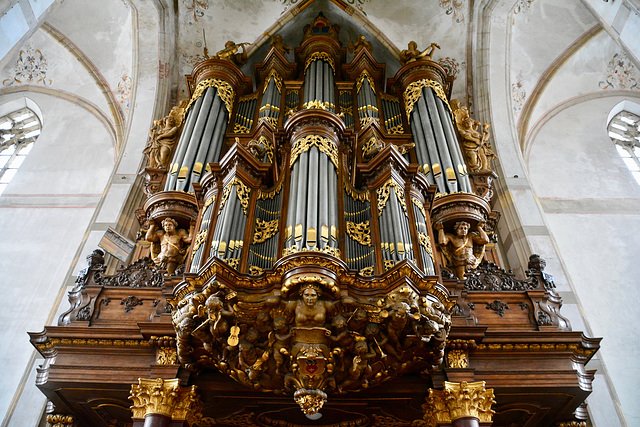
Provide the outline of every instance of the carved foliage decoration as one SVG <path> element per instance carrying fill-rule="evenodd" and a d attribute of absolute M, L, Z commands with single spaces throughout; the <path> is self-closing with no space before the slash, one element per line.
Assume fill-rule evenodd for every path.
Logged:
<path fill-rule="evenodd" d="M 140 378 L 138 384 L 132 385 L 131 392 L 129 399 L 133 401 L 132 409 L 133 413 L 133 419 L 142 419 L 149 414 L 156 414 L 165 416 L 175 421 L 182 420 L 188 420 L 199 413 L 199 408 L 201 404 L 196 393 L 196 386 L 186 387 L 179 387 L 180 379 L 174 379 L 164 380 L 160 378 L 156 379 L 148 379 Z"/>
<path fill-rule="evenodd" d="M 380 216 L 385 207 L 388 200 L 390 193 L 390 189 L 392 185 L 396 193 L 397 198 L 401 205 L 406 216 L 407 214 L 407 209 L 404 194 L 404 189 L 396 182 L 391 178 L 376 190 L 378 205 L 378 215 Z"/>
<path fill-rule="evenodd" d="M 312 146 L 316 146 L 319 150 L 328 156 L 336 168 L 338 168 L 338 158 L 337 149 L 334 143 L 327 138 L 316 135 L 309 135 L 309 136 L 299 139 L 294 143 L 291 152 L 291 156 L 290 165 L 293 166 L 300 154 L 301 154 L 309 150 Z"/>
<path fill-rule="evenodd" d="M 435 94 L 439 97 L 450 110 L 450 108 L 447 97 L 440 83 L 433 80 L 423 79 L 412 83 L 405 89 L 403 95 L 408 122 L 410 123 L 412 110 L 414 105 L 422 95 L 422 90 L 424 87 L 428 87 L 434 90 Z"/>
<path fill-rule="evenodd" d="M 371 240 L 370 225 L 369 221 L 365 221 L 361 223 L 355 223 L 347 220 L 346 225 L 348 235 L 354 240 L 362 245 L 367 246 L 371 246 Z"/>
<path fill-rule="evenodd" d="M 494 412 L 490 407 L 495 403 L 493 389 L 486 389 L 484 381 L 468 383 L 467 382 L 457 383 L 445 381 L 443 390 L 430 389 L 426 402 L 422 407 L 425 412 L 424 421 L 414 422 L 414 426 L 434 426 L 438 425 L 449 424 L 458 419 L 468 417 L 477 418 L 480 423 L 491 423 Z"/>
<path fill-rule="evenodd" d="M 253 244 L 256 244 L 264 242 L 275 235 L 278 230 L 278 224 L 279 220 L 277 219 L 270 221 L 264 221 L 256 217 L 256 223 L 253 238 Z"/>

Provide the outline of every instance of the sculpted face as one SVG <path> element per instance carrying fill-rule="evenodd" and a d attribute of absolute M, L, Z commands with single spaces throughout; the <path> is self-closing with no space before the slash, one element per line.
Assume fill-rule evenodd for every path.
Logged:
<path fill-rule="evenodd" d="M 303 300 L 306 306 L 312 307 L 316 304 L 318 297 L 317 293 L 314 289 L 310 288 L 309 288 L 304 290 L 303 295 Z"/>
<path fill-rule="evenodd" d="M 468 233 L 470 226 L 468 223 L 464 222 L 459 224 L 458 224 L 455 230 L 459 237 L 465 237 Z"/>
<path fill-rule="evenodd" d="M 176 227 L 172 221 L 163 221 L 162 225 L 164 230 L 165 231 L 169 233 L 175 231 Z"/>

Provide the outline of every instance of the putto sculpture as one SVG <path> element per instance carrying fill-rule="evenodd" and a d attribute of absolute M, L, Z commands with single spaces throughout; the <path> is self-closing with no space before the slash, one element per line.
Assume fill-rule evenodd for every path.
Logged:
<path fill-rule="evenodd" d="M 431 295 L 421 297 L 412 287 L 405 285 L 382 297 L 345 296 L 332 278 L 317 275 L 299 275 L 286 280 L 279 290 L 257 295 L 235 290 L 217 281 L 212 281 L 199 292 L 181 300 L 173 314 L 173 323 L 177 333 L 178 358 L 189 370 L 215 368 L 253 389 L 292 394 L 306 415 L 312 415 L 322 408 L 329 395 L 364 390 L 417 367 L 432 371 L 442 362 L 446 337 L 450 327 L 450 318 L 443 303 Z"/>
<path fill-rule="evenodd" d="M 453 268 L 455 275 L 462 281 L 465 277 L 465 272 L 469 270 L 474 269 L 479 265 L 483 258 L 485 250 L 485 245 L 489 243 L 489 238 L 484 230 L 485 224 L 481 222 L 477 223 L 476 232 L 469 233 L 470 225 L 467 221 L 458 221 L 453 227 L 455 234 L 445 233 L 444 228 L 444 224 L 440 223 L 435 224 L 434 228 L 438 231 L 438 244 L 442 246 L 442 250 L 447 260 L 450 267 Z"/>
<path fill-rule="evenodd" d="M 161 221 L 162 230 L 158 230 L 155 220 L 150 221 L 150 226 L 146 234 L 147 241 L 154 243 L 151 248 L 151 255 L 155 264 L 166 269 L 168 275 L 173 275 L 177 267 L 184 262 L 188 247 L 192 239 L 192 230 L 188 231 L 183 229 L 177 229 L 178 225 L 177 221 L 171 218 L 166 218 Z"/>

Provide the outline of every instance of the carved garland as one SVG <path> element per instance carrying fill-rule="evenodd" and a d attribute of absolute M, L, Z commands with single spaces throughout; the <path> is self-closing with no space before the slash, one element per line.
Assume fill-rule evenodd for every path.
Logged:
<path fill-rule="evenodd" d="M 378 216 L 382 215 L 382 212 L 386 206 L 387 201 L 390 195 L 390 187 L 393 186 L 395 190 L 398 199 L 404 211 L 405 215 L 407 215 L 407 209 L 404 196 L 404 190 L 400 186 L 400 185 L 390 178 L 380 187 L 376 190 L 378 203 Z"/>
<path fill-rule="evenodd" d="M 278 74 L 276 70 L 271 70 L 265 81 L 263 92 L 264 94 L 272 77 L 274 80 L 274 82 L 279 92 L 281 93 L 282 89 L 283 80 L 281 76 Z"/>
<path fill-rule="evenodd" d="M 294 167 L 293 166 L 299 156 L 299 155 L 309 150 L 312 146 L 316 146 L 317 148 L 328 156 L 336 168 L 338 168 L 338 156 L 336 147 L 330 139 L 315 135 L 310 135 L 296 141 L 293 146 L 291 153 L 290 167 Z"/>
<path fill-rule="evenodd" d="M 445 93 L 439 82 L 427 79 L 423 79 L 410 84 L 404 91 L 403 95 L 408 122 L 410 123 L 412 110 L 414 105 L 422 95 L 422 89 L 425 87 L 429 87 L 433 89 L 435 93 L 444 103 L 451 112 L 451 108 L 449 104 Z"/>
<path fill-rule="evenodd" d="M 326 62 L 330 65 L 334 72 L 335 74 L 335 65 L 334 60 L 328 53 L 324 52 L 314 52 L 306 59 L 305 64 L 305 72 L 311 63 L 318 60 L 322 60 Z"/>
<path fill-rule="evenodd" d="M 218 94 L 224 103 L 229 114 L 229 120 L 231 114 L 233 102 L 235 96 L 235 92 L 230 84 L 220 79 L 210 78 L 202 81 L 198 84 L 190 101 L 185 110 L 188 111 L 193 103 L 202 95 L 207 88 L 214 87 L 218 90 Z"/>
<path fill-rule="evenodd" d="M 371 246 L 370 224 L 369 220 L 359 223 L 348 221 L 347 220 L 346 225 L 348 235 L 355 241 L 365 246 Z"/>
<path fill-rule="evenodd" d="M 375 85 L 372 78 L 369 73 L 365 70 L 360 74 L 360 75 L 356 83 L 356 93 L 360 93 L 359 92 L 365 79 L 367 79 L 371 88 L 372 89 L 374 93 L 376 93 L 375 89 Z"/>

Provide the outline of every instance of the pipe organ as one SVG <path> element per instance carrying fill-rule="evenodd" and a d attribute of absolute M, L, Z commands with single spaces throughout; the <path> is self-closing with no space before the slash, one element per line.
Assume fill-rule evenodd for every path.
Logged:
<path fill-rule="evenodd" d="M 292 397 L 306 416 L 316 420 L 324 411 L 328 425 L 490 425 L 494 392 L 476 378 L 494 382 L 505 408 L 496 425 L 550 424 L 572 413 L 586 397 L 591 380 L 583 367 L 597 350 L 599 341 L 571 331 L 567 320 L 558 313 L 562 302 L 540 258 L 532 254 L 526 279 L 520 280 L 489 261 L 497 260 L 491 246 L 498 217 L 489 207 L 495 173 L 487 167 L 493 154 L 488 145 L 488 125 L 482 126 L 450 98 L 452 77 L 412 44 L 399 56 L 406 61 L 393 78 L 386 79 L 385 64 L 378 63 L 363 35 L 349 49 L 353 54 L 349 61 L 340 41 L 339 27 L 321 15 L 303 29 L 303 40 L 289 62 L 282 39 L 275 36 L 267 56 L 254 61 L 256 88 L 234 62 L 238 45 L 227 41 L 224 58 L 206 58 L 187 77 L 190 96 L 153 129 L 175 135 L 170 164 L 150 163 L 145 170 L 147 198 L 140 213 L 152 260 L 138 252 L 137 260 L 114 276 L 105 276 L 103 252 L 95 251 L 70 294 L 71 308 L 60 316 L 59 326 L 31 336 L 33 344 L 47 359 L 39 380 L 52 400 L 63 404 L 57 393 L 77 395 L 78 363 L 101 368 L 96 377 L 112 371 L 129 379 L 153 359 L 149 373 L 158 380 L 141 379 L 131 387 L 135 426 L 148 425 L 297 425 L 307 420 L 281 396 Z M 190 411 L 147 412 L 148 399 L 164 394 Z M 109 370 L 73 346 L 107 346 Z M 416 387 L 431 387 L 425 405 L 416 404 Z M 563 381 L 553 394 L 540 394 L 540 385 Z M 513 413 L 511 403 L 525 402 L 525 412 Z M 69 391 L 55 382 L 70 375 Z M 123 372 L 120 356 L 136 366 Z M 99 332 L 91 339 L 81 338 L 95 326 Z M 541 410 L 532 418 L 530 400 Z M 195 384 L 207 406 L 199 406 Z M 111 383 L 107 381 L 107 395 L 117 394 Z M 324 404 L 340 395 L 335 406 Z M 377 385 L 393 380 L 387 390 Z M 451 403 L 455 412 L 441 410 Z"/>

